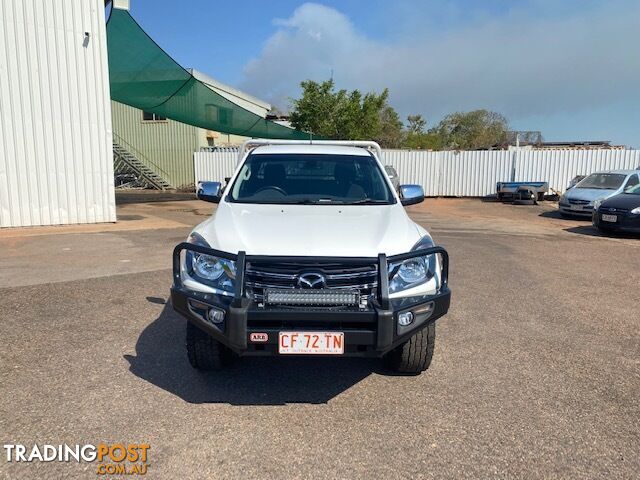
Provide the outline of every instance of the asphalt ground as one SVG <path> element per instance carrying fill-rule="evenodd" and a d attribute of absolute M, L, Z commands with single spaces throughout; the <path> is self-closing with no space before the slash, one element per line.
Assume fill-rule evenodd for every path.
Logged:
<path fill-rule="evenodd" d="M 149 443 L 149 478 L 637 478 L 640 472 L 640 321 L 638 302 L 640 279 L 640 237 L 602 238 L 585 221 L 559 219 L 554 205 L 516 206 L 472 200 L 429 199 L 408 211 L 451 253 L 452 306 L 448 315 L 437 322 L 436 350 L 430 370 L 417 377 L 395 376 L 384 370 L 377 360 L 308 358 L 245 359 L 225 372 L 203 374 L 190 369 L 184 349 L 184 321 L 173 312 L 168 300 L 171 248 L 211 212 L 211 205 L 196 201 L 120 204 L 116 225 L 0 230 L 0 435 L 3 444 Z M 0 461 L 1 478 L 97 478 L 95 463 L 57 462 L 6 462 L 4 449 Z"/>

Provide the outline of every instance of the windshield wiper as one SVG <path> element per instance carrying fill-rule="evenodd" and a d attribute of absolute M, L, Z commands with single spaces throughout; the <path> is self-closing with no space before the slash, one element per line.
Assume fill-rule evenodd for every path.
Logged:
<path fill-rule="evenodd" d="M 368 199 L 363 199 L 352 201 L 346 202 L 341 200 L 326 198 L 310 199 L 312 198 L 307 198 L 289 202 L 287 204 L 310 205 L 324 204 L 328 205 L 332 204 L 339 205 L 362 205 L 367 204 L 374 205 L 389 204 L 389 202 L 384 200 Z"/>
<path fill-rule="evenodd" d="M 346 202 L 345 205 L 354 205 L 358 204 L 361 205 L 365 204 L 370 205 L 376 205 L 389 204 L 389 202 L 385 200 L 373 199 L 368 199 L 364 198 L 366 199 L 362 199 L 351 202 Z"/>
<path fill-rule="evenodd" d="M 309 198 L 305 198 L 291 202 L 289 203 L 293 204 L 312 205 L 323 204 L 327 205 L 334 204 L 339 204 L 341 205 L 345 203 L 343 201 L 330 198 L 321 198 L 313 199 Z"/>

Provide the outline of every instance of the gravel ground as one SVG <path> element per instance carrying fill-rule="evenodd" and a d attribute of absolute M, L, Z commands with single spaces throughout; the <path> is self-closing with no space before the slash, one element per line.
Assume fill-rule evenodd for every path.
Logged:
<path fill-rule="evenodd" d="M 122 227 L 22 230 L 0 236 L 0 432 L 4 444 L 150 443 L 148 478 L 638 478 L 640 469 L 640 318 L 638 314 L 638 286 L 640 282 L 640 238 L 631 236 L 602 238 L 585 222 L 559 219 L 552 204 L 518 207 L 474 200 L 429 200 L 408 210 L 414 219 L 429 229 L 451 254 L 452 308 L 437 324 L 436 350 L 431 369 L 417 377 L 391 376 L 375 360 L 290 358 L 284 359 L 246 359 L 223 373 L 200 374 L 189 367 L 184 350 L 184 322 L 168 305 L 170 250 L 211 208 L 197 201 L 121 205 Z M 96 478 L 94 463 L 9 463 L 0 459 L 0 476 L 7 478 Z"/>

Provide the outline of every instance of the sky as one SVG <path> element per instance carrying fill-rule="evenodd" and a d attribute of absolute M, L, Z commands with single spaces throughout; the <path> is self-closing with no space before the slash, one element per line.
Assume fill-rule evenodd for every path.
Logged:
<path fill-rule="evenodd" d="M 404 119 L 411 114 L 422 114 L 431 127 L 449 112 L 486 108 L 506 115 L 513 130 L 540 130 L 547 141 L 610 140 L 617 144 L 640 147 L 640 0 L 445 0 L 355 0 L 304 2 L 290 0 L 252 1 L 192 0 L 131 0 L 131 13 L 152 38 L 183 66 L 196 68 L 221 81 L 267 101 L 285 112 L 300 92 L 299 82 L 306 79 L 321 81 L 332 77 L 339 88 L 379 92 L 389 87 L 390 103 Z"/>

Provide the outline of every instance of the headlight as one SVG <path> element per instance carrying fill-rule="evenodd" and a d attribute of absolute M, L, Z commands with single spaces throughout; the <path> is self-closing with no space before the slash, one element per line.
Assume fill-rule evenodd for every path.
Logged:
<path fill-rule="evenodd" d="M 423 281 L 427 276 L 427 269 L 425 259 L 423 256 L 405 261 L 400 266 L 397 274 L 405 283 L 410 284 Z"/>
<path fill-rule="evenodd" d="M 602 203 L 602 199 L 597 199 L 599 200 L 595 200 L 594 205 L 593 203 L 594 211 L 597 211 L 601 205 Z"/>
<path fill-rule="evenodd" d="M 399 264 L 390 264 L 389 269 L 392 275 L 389 284 L 389 292 L 394 293 L 408 289 L 419 285 L 425 283 L 434 276 L 435 262 L 434 254 L 422 257 L 418 257 L 406 260 Z"/>
<path fill-rule="evenodd" d="M 218 280 L 223 274 L 227 274 L 228 278 L 235 279 L 235 265 L 233 261 L 203 254 L 194 253 L 193 255 L 192 266 L 195 273 L 201 277 L 210 280 Z"/>
<path fill-rule="evenodd" d="M 632 214 L 640 214 L 640 207 L 637 207 L 633 209 L 631 211 Z"/>
<path fill-rule="evenodd" d="M 435 254 L 411 258 L 397 264 L 389 264 L 390 277 L 389 286 L 389 293 L 394 293 L 408 289 L 425 283 L 434 277 L 437 264 Z M 421 239 L 412 249 L 412 251 L 432 247 L 433 243 L 432 239 L 427 236 Z"/>
<path fill-rule="evenodd" d="M 236 275 L 235 261 L 199 253 L 187 250 L 185 257 L 185 271 L 195 280 L 206 285 L 232 293 L 234 290 L 234 282 Z M 196 233 L 192 233 L 187 242 L 197 245 L 211 247 L 202 236 Z"/>

